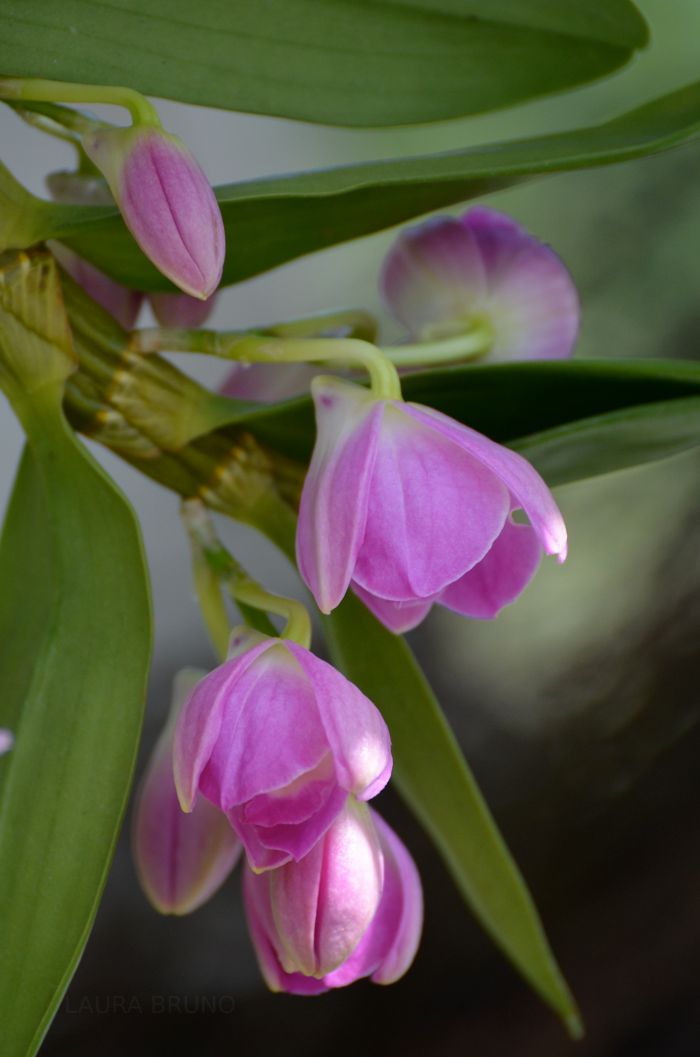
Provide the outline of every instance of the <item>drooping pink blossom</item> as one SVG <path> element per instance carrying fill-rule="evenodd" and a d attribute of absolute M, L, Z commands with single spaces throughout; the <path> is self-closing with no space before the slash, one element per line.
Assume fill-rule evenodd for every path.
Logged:
<path fill-rule="evenodd" d="M 242 845 L 224 814 L 209 801 L 200 798 L 188 814 L 183 812 L 178 801 L 173 774 L 173 742 L 176 720 L 185 698 L 205 673 L 185 669 L 176 677 L 172 707 L 168 721 L 154 749 L 138 788 L 132 826 L 132 851 L 140 883 L 152 905 L 161 913 L 181 915 L 194 911 L 212 896 L 232 871 L 241 853 Z"/>
<path fill-rule="evenodd" d="M 174 751 L 175 779 L 182 810 L 191 810 L 199 793 L 225 812 L 242 841 L 253 869 L 264 870 L 304 858 L 321 838 L 346 803 L 349 792 L 364 801 L 376 795 L 388 781 L 392 767 L 389 732 L 378 710 L 357 688 L 332 667 L 293 641 L 269 638 L 241 629 L 233 635 L 231 657 L 196 686 L 181 712 L 176 731 Z"/>
<path fill-rule="evenodd" d="M 302 494 L 297 535 L 297 558 L 300 571 L 323 613 L 335 609 L 350 586 L 388 628 L 398 633 L 417 626 L 436 601 L 469 617 L 494 618 L 503 606 L 515 600 L 533 576 L 543 551 L 565 560 L 567 529 L 546 484 L 524 458 L 427 406 L 377 398 L 359 386 L 324 375 L 312 383 L 317 425 L 317 440 Z M 529 522 L 520 524 L 512 515 L 521 509 Z"/>
<path fill-rule="evenodd" d="M 454 337 L 482 324 L 492 332 L 491 360 L 562 358 L 571 355 L 578 331 L 580 310 L 577 292 L 568 270 L 553 250 L 532 236 L 509 216 L 486 207 L 475 207 L 458 218 L 440 216 L 403 230 L 385 257 L 380 277 L 380 288 L 389 309 L 417 341 L 432 341 Z"/>
<path fill-rule="evenodd" d="M 161 272 L 186 293 L 202 300 L 211 297 L 221 280 L 225 251 L 225 233 L 219 206 L 203 171 L 191 153 L 179 139 L 153 126 L 140 125 L 127 128 L 102 128 L 83 136 L 83 146 L 90 159 L 104 175 L 125 222 L 139 246 Z"/>
<path fill-rule="evenodd" d="M 257 876 L 247 868 L 244 877 L 244 900 L 251 935 L 265 980 L 272 990 L 299 994 L 317 994 L 369 976 L 374 983 L 387 984 L 397 981 L 407 970 L 415 957 L 422 928 L 422 891 L 417 869 L 407 849 L 379 815 L 351 798 L 318 845 L 303 860 Z"/>

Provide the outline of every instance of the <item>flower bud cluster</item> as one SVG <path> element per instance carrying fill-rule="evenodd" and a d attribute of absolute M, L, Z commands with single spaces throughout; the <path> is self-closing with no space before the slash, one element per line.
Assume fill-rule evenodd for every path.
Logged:
<path fill-rule="evenodd" d="M 390 983 L 402 976 L 415 956 L 422 925 L 422 893 L 416 868 L 401 841 L 366 803 L 386 786 L 392 767 L 389 731 L 376 707 L 339 672 L 293 641 L 262 636 L 243 627 L 233 632 L 228 660 L 193 685 L 182 704 L 182 676 L 170 722 L 157 745 L 143 781 L 136 810 L 133 843 L 138 872 L 147 895 L 161 912 L 185 913 L 196 908 L 218 888 L 233 867 L 241 849 L 245 852 L 244 900 L 251 933 L 263 974 L 271 989 L 311 995 L 370 975 L 376 983 Z"/>

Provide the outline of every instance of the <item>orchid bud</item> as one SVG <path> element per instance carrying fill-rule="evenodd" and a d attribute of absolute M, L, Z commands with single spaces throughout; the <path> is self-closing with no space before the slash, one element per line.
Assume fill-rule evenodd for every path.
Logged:
<path fill-rule="evenodd" d="M 3 755 L 11 749 L 14 743 L 14 737 L 11 731 L 5 728 L 0 728 L 0 755 Z"/>
<path fill-rule="evenodd" d="M 179 139 L 154 126 L 138 125 L 126 128 L 101 128 L 83 136 L 83 146 L 88 156 L 105 177 L 126 224 L 139 246 L 161 272 L 186 293 L 202 300 L 209 299 L 221 279 L 225 250 L 225 235 L 220 210 L 206 177 L 191 153 Z"/>
<path fill-rule="evenodd" d="M 317 425 L 317 440 L 302 494 L 297 534 L 297 558 L 300 572 L 323 613 L 335 609 L 350 585 L 368 607 L 391 631 L 402 632 L 418 625 L 436 601 L 466 616 L 490 619 L 519 595 L 535 573 L 542 552 L 566 557 L 566 531 L 563 519 L 545 483 L 524 458 L 427 406 L 377 398 L 365 389 L 336 378 L 319 377 L 312 383 Z M 517 523 L 511 515 L 520 508 L 530 523 Z"/>
<path fill-rule="evenodd" d="M 318 366 L 301 363 L 278 364 L 262 363 L 236 363 L 218 389 L 222 394 L 237 399 L 271 403 L 289 399 L 307 393 L 311 382 L 318 372 Z"/>
<path fill-rule="evenodd" d="M 380 288 L 390 310 L 407 328 L 415 340 L 428 342 L 455 337 L 477 326 L 486 327 L 491 334 L 490 360 L 562 358 L 570 355 L 577 335 L 579 320 L 579 297 L 570 275 L 559 256 L 506 215 L 484 207 L 476 207 L 459 218 L 437 217 L 403 231 L 387 254 L 381 271 Z"/>
<path fill-rule="evenodd" d="M 197 806 L 199 792 L 226 814 L 242 841 L 252 868 L 264 871 L 307 856 L 343 809 L 349 793 L 365 801 L 378 793 L 388 781 L 392 765 L 389 733 L 377 708 L 336 670 L 293 641 L 261 636 L 242 628 L 233 632 L 231 657 L 196 686 L 183 707 L 175 732 L 174 759 L 176 784 L 183 809 L 188 812 Z"/>
<path fill-rule="evenodd" d="M 123 286 L 66 247 L 52 241 L 49 247 L 61 266 L 85 291 L 91 299 L 103 307 L 126 331 L 132 329 L 136 322 L 143 298 L 141 293 Z"/>
<path fill-rule="evenodd" d="M 368 975 L 376 983 L 389 984 L 403 976 L 416 954 L 422 927 L 422 894 L 419 876 L 410 854 L 390 828 L 375 812 L 350 799 L 319 845 L 299 863 L 291 863 L 259 876 L 247 869 L 244 876 L 244 899 L 251 935 L 263 974 L 271 990 L 310 995 L 347 985 Z"/>
<path fill-rule="evenodd" d="M 163 326 L 168 327 L 197 328 L 202 326 L 213 310 L 216 300 L 216 293 L 203 301 L 186 294 L 159 293 L 149 295 L 149 301 L 154 314 L 158 322 Z"/>
<path fill-rule="evenodd" d="M 241 853 L 241 845 L 224 814 L 208 801 L 201 799 L 189 815 L 180 809 L 173 777 L 172 753 L 175 724 L 184 699 L 204 673 L 185 669 L 176 676 L 171 714 L 149 761 L 138 790 L 132 835 L 133 854 L 140 882 L 150 902 L 160 913 L 182 915 L 197 909 L 215 893 L 233 869 Z"/>

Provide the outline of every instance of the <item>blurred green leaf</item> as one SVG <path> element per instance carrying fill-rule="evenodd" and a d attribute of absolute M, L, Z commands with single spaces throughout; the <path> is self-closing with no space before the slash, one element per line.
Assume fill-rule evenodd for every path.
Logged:
<path fill-rule="evenodd" d="M 333 661 L 379 706 L 390 728 L 394 758 L 393 778 L 405 800 L 433 839 L 462 894 L 488 932 L 541 997 L 560 1015 L 574 1037 L 581 1033 L 578 1011 L 548 944 L 535 906 L 428 684 L 404 639 L 390 634 L 351 593 L 325 622 Z"/>
<path fill-rule="evenodd" d="M 405 399 L 426 404 L 519 451 L 530 459 L 552 486 L 669 456 L 700 444 L 700 365 L 683 361 L 661 360 L 575 360 L 547 361 L 444 368 L 405 377 L 402 384 Z M 269 406 L 256 405 L 241 413 L 239 402 L 232 402 L 229 416 L 224 416 L 222 397 L 214 396 L 211 401 L 220 415 L 220 421 L 246 427 L 261 443 L 306 463 L 310 457 L 315 437 L 313 407 L 309 397 Z"/>
<path fill-rule="evenodd" d="M 0 724 L 16 732 L 15 748 L 0 761 L 0 917 L 4 923 L 0 954 L 0 1016 L 3 1057 L 28 1057 L 36 1052 L 80 958 L 94 918 L 110 864 L 129 789 L 140 730 L 150 647 L 150 615 L 147 582 L 139 532 L 130 508 L 64 422 L 60 408 L 60 386 L 41 393 L 41 405 L 18 407 L 29 440 L 16 481 L 0 545 L 0 669 L 3 673 Z"/>
<path fill-rule="evenodd" d="M 622 161 L 667 149 L 697 134 L 700 127 L 700 81 L 597 126 L 528 139 L 492 144 L 446 153 L 376 162 L 228 185 L 217 189 L 228 237 L 228 247 L 223 284 L 238 282 L 300 256 L 404 222 L 416 216 L 489 193 L 534 175 L 591 167 Z M 40 204 L 32 229 L 34 238 L 57 238 L 125 284 L 145 289 L 167 289 L 170 285 L 142 255 L 116 211 L 98 207 Z M 3 187 L 0 183 L 0 217 L 3 211 Z"/>
<path fill-rule="evenodd" d="M 621 66 L 647 39 L 647 26 L 630 0 L 586 0 L 586 4 L 548 0 L 358 0 L 222 0 L 196 5 L 187 0 L 152 0 L 136 5 L 130 0 L 63 0 L 59 8 L 40 0 L 5 0 L 0 45 L 0 69 L 6 74 L 129 86 L 146 93 L 192 103 L 339 125 L 375 126 L 424 122 L 481 112 L 592 80 Z"/>

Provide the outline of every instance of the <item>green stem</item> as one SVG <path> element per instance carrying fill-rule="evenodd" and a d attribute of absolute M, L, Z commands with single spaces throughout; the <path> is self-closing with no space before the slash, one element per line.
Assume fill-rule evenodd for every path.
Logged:
<path fill-rule="evenodd" d="M 370 342 L 358 339 L 312 338 L 304 339 L 276 337 L 258 334 L 174 328 L 150 328 L 133 332 L 131 336 L 131 347 L 143 354 L 164 350 L 207 354 L 230 360 L 251 363 L 319 363 L 340 367 L 355 367 L 364 369 L 368 374 L 372 393 L 379 399 L 401 400 L 400 380 L 396 368 L 386 355 Z"/>
<path fill-rule="evenodd" d="M 266 333 L 277 337 L 292 338 L 309 338 L 333 336 L 327 333 L 338 329 L 346 331 L 343 337 L 361 339 L 373 343 L 377 335 L 377 323 L 372 314 L 361 309 L 346 309 L 291 321 L 279 323 L 263 328 L 255 328 L 254 334 Z"/>
<path fill-rule="evenodd" d="M 80 134 L 95 128 L 98 123 L 80 112 L 69 108 L 43 103 L 36 104 L 30 103 L 20 104 L 7 100 L 7 104 L 22 120 L 46 134 L 70 143 L 79 149 L 80 145 Z"/>
<path fill-rule="evenodd" d="M 34 78 L 0 78 L 0 98 L 10 101 L 28 100 L 32 102 L 106 104 L 124 107 L 129 111 L 134 124 L 141 124 L 161 126 L 160 118 L 154 106 L 141 94 L 127 87 L 82 84 Z"/>
<path fill-rule="evenodd" d="M 380 348 L 396 367 L 414 367 L 427 365 L 434 366 L 467 361 L 476 359 L 488 353 L 493 344 L 493 330 L 489 323 L 484 321 L 477 324 L 464 333 L 452 337 L 430 342 L 423 342 Z"/>
<path fill-rule="evenodd" d="M 287 620 L 281 636 L 308 648 L 311 641 L 311 625 L 307 610 L 300 602 L 268 592 L 247 574 L 216 536 L 210 515 L 201 500 L 186 500 L 182 506 L 182 517 L 192 545 L 195 569 L 195 581 L 204 619 L 219 653 L 224 639 L 223 655 L 225 656 L 229 634 L 228 622 L 219 587 L 221 583 L 237 603 L 246 622 L 265 634 L 276 636 L 276 630 L 265 614 L 272 613 L 283 617 Z M 211 573 L 208 579 L 197 566 L 204 562 Z"/>

